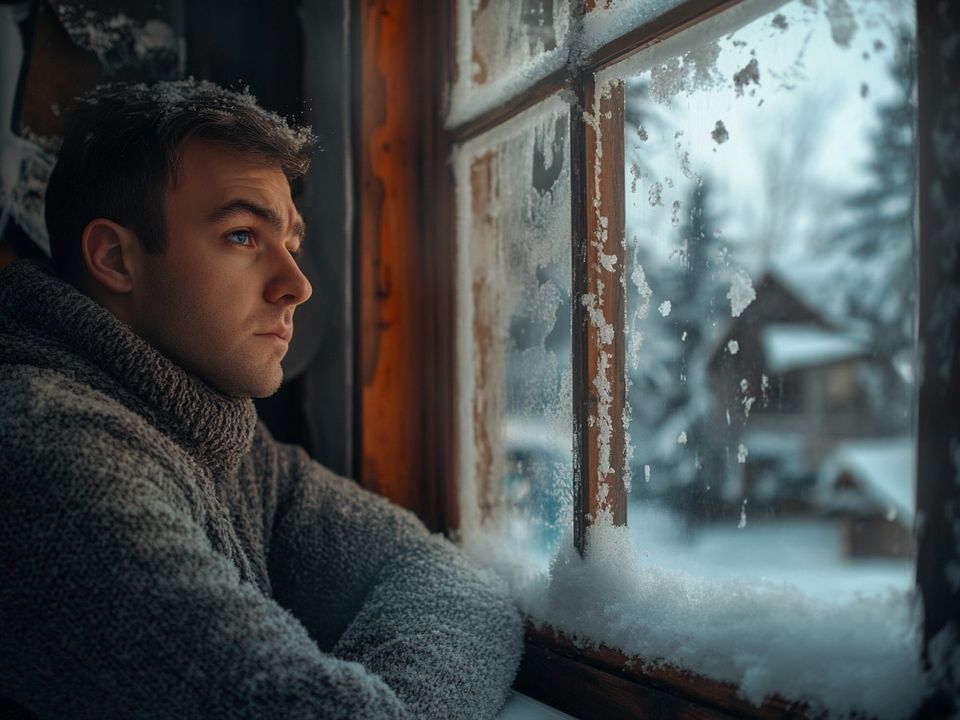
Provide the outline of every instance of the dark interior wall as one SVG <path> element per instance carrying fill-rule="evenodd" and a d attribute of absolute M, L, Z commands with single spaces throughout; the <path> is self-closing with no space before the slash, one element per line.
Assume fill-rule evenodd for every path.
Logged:
<path fill-rule="evenodd" d="M 352 56 L 355 25 L 350 0 L 302 0 L 300 14 L 304 39 L 303 58 L 306 119 L 320 138 L 322 151 L 316 158 L 306 179 L 303 195 L 307 225 L 310 229 L 309 256 L 313 262 L 318 282 L 314 282 L 314 300 L 317 305 L 317 346 L 305 378 L 305 397 L 314 455 L 324 464 L 343 475 L 353 476 L 355 408 L 354 357 L 354 271 L 355 204 L 353 200 L 353 89 L 354 75 Z"/>
<path fill-rule="evenodd" d="M 186 75 L 206 79 L 228 87 L 248 86 L 263 106 L 286 117 L 302 118 L 304 102 L 303 81 L 303 41 L 298 13 L 299 0 L 274 0 L 270 2 L 242 0 L 226 3 L 213 0 L 193 0 L 184 4 L 184 36 L 186 47 Z"/>
<path fill-rule="evenodd" d="M 194 77 L 234 88 L 248 88 L 262 106 L 292 120 L 312 125 L 322 142 L 308 177 L 294 188 L 295 201 L 307 220 L 304 268 L 315 290 L 312 299 L 298 309 L 295 337 L 284 365 L 287 380 L 278 395 L 258 403 L 258 411 L 277 439 L 302 444 L 322 462 L 341 474 L 351 472 L 352 408 L 350 290 L 349 129 L 350 69 L 347 62 L 348 1 L 290 0 L 219 2 L 215 0 L 34 0 L 17 6 L 29 9 L 20 25 L 25 54 L 18 90 L 14 132 L 54 148 L 65 119 L 62 112 L 72 97 L 102 82 L 121 80 L 145 81 Z M 0 236 L 0 258 L 43 256 L 27 231 L 11 221 Z M 143 54 L 143 36 L 151 20 L 161 22 L 170 42 Z M 118 18 L 128 19 L 117 34 Z"/>

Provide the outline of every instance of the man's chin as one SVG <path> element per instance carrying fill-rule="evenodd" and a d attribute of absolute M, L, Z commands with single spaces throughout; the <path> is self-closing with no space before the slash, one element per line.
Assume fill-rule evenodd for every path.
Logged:
<path fill-rule="evenodd" d="M 260 399 L 269 397 L 275 394 L 281 388 L 283 377 L 282 369 L 278 366 L 258 373 L 251 372 L 243 377 L 233 378 L 221 383 L 213 383 L 223 394 L 237 398 L 249 398 Z"/>

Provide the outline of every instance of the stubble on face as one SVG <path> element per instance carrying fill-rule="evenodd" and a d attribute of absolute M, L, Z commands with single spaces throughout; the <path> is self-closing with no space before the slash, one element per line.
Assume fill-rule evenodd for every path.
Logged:
<path fill-rule="evenodd" d="M 287 352 L 295 307 L 309 297 L 311 287 L 291 256 L 291 247 L 299 245 L 302 223 L 291 199 L 289 185 L 280 168 L 200 141 L 188 141 L 182 149 L 179 182 L 166 193 L 165 206 L 168 241 L 164 254 L 143 256 L 137 294 L 134 330 L 179 365 L 229 396 L 262 398 L 277 392 L 283 380 L 281 361 Z"/>
<path fill-rule="evenodd" d="M 204 287 L 197 287 L 188 272 L 174 272 L 161 261 L 148 271 L 146 287 L 153 297 L 166 299 L 163 303 L 149 303 L 145 315 L 148 341 L 181 367 L 229 396 L 263 398 L 276 393 L 282 384 L 283 374 L 281 362 L 286 353 L 286 347 L 268 348 L 259 347 L 252 337 L 257 330 L 276 324 L 276 317 L 251 318 L 246 323 L 223 309 L 219 303 L 204 302 L 208 295 Z M 289 313 L 291 325 L 293 312 Z"/>

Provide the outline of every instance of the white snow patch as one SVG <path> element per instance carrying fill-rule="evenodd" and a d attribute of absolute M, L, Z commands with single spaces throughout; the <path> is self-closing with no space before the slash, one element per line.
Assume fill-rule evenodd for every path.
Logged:
<path fill-rule="evenodd" d="M 597 295 L 593 293 L 584 293 L 581 298 L 582 305 L 587 309 L 590 320 L 592 324 L 596 329 L 599 337 L 603 345 L 608 345 L 613 341 L 615 332 L 613 325 L 607 322 L 604 316 L 602 309 L 599 307 Z"/>
<path fill-rule="evenodd" d="M 614 272 L 617 259 L 616 255 L 608 254 L 601 251 L 598 254 L 601 267 L 608 272 Z"/>
<path fill-rule="evenodd" d="M 639 301 L 631 314 L 631 321 L 627 324 L 626 331 L 628 343 L 628 364 L 631 370 L 636 370 L 640 363 L 640 349 L 643 343 L 644 337 L 638 328 L 641 322 L 647 317 L 650 307 L 650 302 L 653 292 L 646 280 L 645 272 L 643 266 L 635 259 L 630 275 L 630 279 L 637 291 Z M 635 241 L 634 246 L 636 254 L 637 243 Z"/>
<path fill-rule="evenodd" d="M 732 355 L 736 355 L 739 350 L 739 344 L 737 340 L 730 340 L 727 344 L 727 348 L 728 352 Z"/>
<path fill-rule="evenodd" d="M 672 303 L 668 300 L 660 304 L 658 310 L 663 317 L 667 317 L 670 313 L 672 308 Z"/>
<path fill-rule="evenodd" d="M 747 448 L 742 442 L 738 446 L 737 459 L 739 464 L 745 464 L 749 453 Z"/>
<path fill-rule="evenodd" d="M 733 275 L 731 279 L 731 285 L 726 297 L 730 300 L 732 317 L 739 317 L 742 313 L 756 298 L 756 292 L 753 287 L 750 275 L 744 269 L 738 269 Z"/>

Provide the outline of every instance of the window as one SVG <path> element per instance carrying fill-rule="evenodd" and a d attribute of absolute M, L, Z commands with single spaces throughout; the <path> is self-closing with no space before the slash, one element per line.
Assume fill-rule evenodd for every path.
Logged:
<path fill-rule="evenodd" d="M 925 690 L 912 538 L 916 468 L 932 462 L 917 452 L 916 428 L 934 411 L 918 392 L 918 256 L 916 10 L 908 1 L 586 3 L 579 14 L 552 2 L 457 3 L 453 78 L 448 116 L 456 213 L 455 423 L 459 526 L 464 546 L 507 577 L 536 628 L 531 638 L 584 663 L 580 672 L 641 666 L 634 676 L 726 710 L 759 715 L 798 701 L 810 709 L 904 715 L 919 707 Z M 689 686 L 685 673 L 718 681 Z"/>
<path fill-rule="evenodd" d="M 915 619 L 921 615 L 926 676 L 942 693 L 925 701 L 919 716 L 948 716 L 960 683 L 954 658 L 960 633 L 960 554 L 956 537 L 960 302 L 956 223 L 957 171 L 960 6 L 945 0 L 917 0 L 916 141 L 920 158 L 912 217 L 920 220 L 911 268 L 918 278 L 912 312 L 920 353 L 876 353 L 868 323 L 839 322 L 826 299 L 867 297 L 878 285 L 853 277 L 879 265 L 856 262 L 820 295 L 757 259 L 790 248 L 833 248 L 853 214 L 851 172 L 867 179 L 869 147 L 899 44 L 869 45 L 875 31 L 895 29 L 876 8 L 914 15 L 899 4 L 845 0 L 487 1 L 438 4 L 426 15 L 404 0 L 378 0 L 360 7 L 360 122 L 357 138 L 358 462 L 362 483 L 418 511 L 434 528 L 448 530 L 512 581 L 532 619 L 539 605 L 585 620 L 574 638 L 563 622 L 531 623 L 519 687 L 580 717 L 630 717 L 644 714 L 778 717 L 854 699 L 843 678 L 859 673 L 866 686 L 895 655 L 878 635 L 877 662 L 865 663 L 845 638 L 865 625 L 890 625 L 915 572 Z M 837 171 L 811 177 L 783 172 L 759 183 L 765 147 L 744 142 L 753 111 L 774 110 L 778 81 L 768 70 L 789 68 L 809 30 L 804 14 L 824 28 L 843 63 L 812 79 L 824 85 L 861 76 L 852 96 L 824 107 L 823 123 L 853 102 L 849 144 L 833 145 L 825 128 L 808 157 L 795 146 L 799 123 L 784 124 L 782 150 L 793 148 L 800 166 L 815 168 L 820 150 L 830 150 Z M 826 558 L 850 557 L 849 568 L 883 567 L 896 601 L 847 625 L 815 609 L 820 599 L 781 593 L 764 605 L 756 596 L 758 581 L 735 583 L 719 566 L 740 558 L 744 545 L 696 542 L 704 523 L 723 528 L 736 544 L 750 538 L 788 575 L 787 551 L 823 546 Z M 843 626 L 833 653 L 841 672 L 824 683 L 762 672 L 725 682 L 717 680 L 757 649 L 729 627 L 764 613 L 773 619 L 779 596 L 782 615 L 806 614 L 810 627 Z M 717 673 L 680 656 L 660 665 L 657 647 L 629 647 L 630 623 L 613 611 L 646 596 L 645 623 L 668 645 L 669 613 L 719 585 L 730 590 L 714 610 L 672 636 L 676 647 L 713 638 Z M 716 240 L 730 244 L 717 302 L 698 305 L 681 291 L 704 288 L 700 274 L 652 260 L 662 242 L 682 240 L 696 221 L 722 231 Z M 658 414 L 683 407 L 693 388 L 711 401 L 703 423 L 719 423 L 720 448 L 701 430 L 680 428 L 658 459 L 642 427 L 660 430 Z M 915 481 L 916 515 L 909 520 L 911 488 L 876 503 L 876 467 L 892 470 Z M 663 490 L 686 469 L 698 494 L 694 523 L 670 521 L 690 498 Z M 730 76 L 701 87 L 698 70 L 720 67 L 752 49 L 757 51 L 756 75 L 743 55 Z M 686 82 L 655 98 L 650 89 L 657 57 Z M 676 337 L 697 320 L 712 334 L 707 358 Z M 733 109 L 711 106 L 700 131 L 695 107 L 725 82 Z M 579 552 L 601 516 L 614 520 L 586 563 Z M 811 641 L 795 622 L 770 634 L 768 644 Z M 687 353 L 665 358 L 648 351 L 658 334 Z M 691 171 L 710 180 L 692 187 L 675 143 L 687 144 Z M 795 525 L 783 541 L 758 533 L 781 521 Z M 914 416 L 876 411 L 882 401 L 915 408 Z M 708 564 L 718 577 L 690 581 L 693 563 Z M 780 195 L 797 199 L 765 217 L 778 182 Z M 720 172 L 735 147 L 743 178 Z M 799 181 L 825 184 L 822 193 L 788 189 Z M 826 665 L 806 654 L 795 675 Z M 792 45 L 794 54 L 760 49 L 761 42 Z M 635 314 L 645 303 L 638 267 L 651 294 L 644 318 Z M 628 573 L 637 533 L 646 544 Z M 605 546 L 607 574 L 590 565 Z M 732 46 L 754 31 L 753 47 Z M 857 573 L 833 579 L 857 587 Z M 668 234 L 644 236 L 659 221 Z M 567 242 L 567 260 L 549 250 Z M 816 509 L 818 523 L 797 526 Z M 728 45 L 711 61 L 712 43 Z M 757 226 L 786 228 L 762 236 Z M 703 472 L 717 476 L 707 493 Z M 800 82 L 782 100 L 805 91 Z"/>

